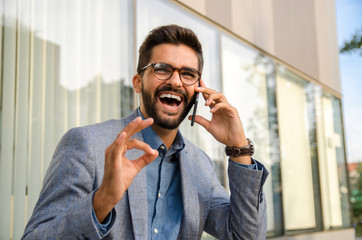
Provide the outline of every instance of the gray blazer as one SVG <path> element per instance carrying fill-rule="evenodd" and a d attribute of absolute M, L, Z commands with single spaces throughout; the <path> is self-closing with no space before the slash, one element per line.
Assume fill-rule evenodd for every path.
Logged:
<path fill-rule="evenodd" d="M 145 168 L 137 175 L 122 199 L 112 211 L 111 227 L 105 235 L 101 236 L 98 231 L 92 217 L 92 200 L 94 193 L 100 186 L 103 176 L 105 149 L 113 142 L 120 131 L 138 115 L 134 111 L 130 116 L 119 120 L 111 120 L 101 123 L 69 130 L 63 137 L 57 147 L 45 177 L 41 194 L 25 230 L 23 239 L 135 239 L 144 240 L 148 239 L 147 181 Z M 231 195 L 230 197 L 218 180 L 214 171 L 212 161 L 204 152 L 185 139 L 186 145 L 179 156 L 183 202 L 183 216 L 178 239 L 200 239 L 203 230 L 220 239 L 265 239 L 266 231 L 266 203 L 262 187 L 268 174 L 267 170 L 258 162 L 259 171 L 248 169 L 230 162 L 228 171 Z M 139 150 L 134 149 L 126 152 L 128 159 L 135 159 L 143 153 Z M 142 133 L 140 132 L 133 137 L 143 141 Z"/>

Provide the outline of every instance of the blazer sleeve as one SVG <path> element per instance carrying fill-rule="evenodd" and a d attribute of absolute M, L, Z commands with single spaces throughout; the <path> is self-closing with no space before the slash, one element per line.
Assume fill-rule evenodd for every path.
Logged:
<path fill-rule="evenodd" d="M 39 199 L 36 205 L 33 213 L 27 225 L 22 239 L 101 239 L 102 237 L 98 231 L 92 217 L 92 201 L 95 189 L 96 167 L 96 163 L 94 157 L 94 142 L 85 128 L 76 128 L 68 131 L 63 137 L 57 147 L 45 177 Z M 112 218 L 111 225 L 113 225 L 115 217 L 115 211 Z"/>
<path fill-rule="evenodd" d="M 212 193 L 212 198 L 210 208 L 206 222 L 205 231 L 214 236 L 220 239 L 248 239 L 259 240 L 266 238 L 267 225 L 266 202 L 263 190 L 263 185 L 269 173 L 266 169 L 260 162 L 256 161 L 257 166 L 259 170 L 249 169 L 229 161 L 228 171 L 230 191 L 230 198 L 226 198 L 224 187 L 220 185 L 216 175 L 213 176 L 214 186 Z"/>

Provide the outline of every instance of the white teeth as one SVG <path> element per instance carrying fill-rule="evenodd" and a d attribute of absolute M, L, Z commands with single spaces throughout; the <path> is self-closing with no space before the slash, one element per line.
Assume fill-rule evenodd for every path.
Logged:
<path fill-rule="evenodd" d="M 181 97 L 180 96 L 172 95 L 171 97 L 174 99 L 178 100 L 176 101 L 181 101 Z"/>
<path fill-rule="evenodd" d="M 172 98 L 178 100 L 176 101 L 181 101 L 181 97 L 176 95 L 168 94 L 162 94 L 161 93 L 160 98 Z"/>

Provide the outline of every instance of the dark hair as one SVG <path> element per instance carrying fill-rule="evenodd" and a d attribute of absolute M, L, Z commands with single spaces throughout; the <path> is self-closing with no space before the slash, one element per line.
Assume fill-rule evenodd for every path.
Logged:
<path fill-rule="evenodd" d="M 139 50 L 139 56 L 138 60 L 137 73 L 140 73 L 142 68 L 148 64 L 151 58 L 152 50 L 155 46 L 166 43 L 169 43 L 177 45 L 183 44 L 189 47 L 195 51 L 198 57 L 198 70 L 202 73 L 203 66 L 203 62 L 202 47 L 196 35 L 192 30 L 176 25 L 168 25 L 164 26 L 161 26 L 154 29 L 150 32 L 142 44 Z"/>

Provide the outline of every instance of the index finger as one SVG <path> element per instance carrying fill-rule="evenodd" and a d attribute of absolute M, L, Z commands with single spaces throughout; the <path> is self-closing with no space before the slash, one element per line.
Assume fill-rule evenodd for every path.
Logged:
<path fill-rule="evenodd" d="M 200 79 L 200 85 L 199 86 L 206 88 L 206 85 L 203 79 Z"/>
<path fill-rule="evenodd" d="M 206 100 L 209 95 L 216 92 L 216 91 L 210 88 L 207 88 L 205 83 L 201 78 L 200 80 L 200 86 L 196 88 L 195 89 L 196 92 L 200 92 L 202 93 L 205 100 Z"/>
<path fill-rule="evenodd" d="M 141 117 L 137 117 L 124 128 L 121 132 L 125 132 L 127 140 L 131 138 L 133 135 L 142 130 L 152 125 L 154 121 L 152 120 L 154 119 L 150 118 L 144 120 L 143 121 Z"/>

